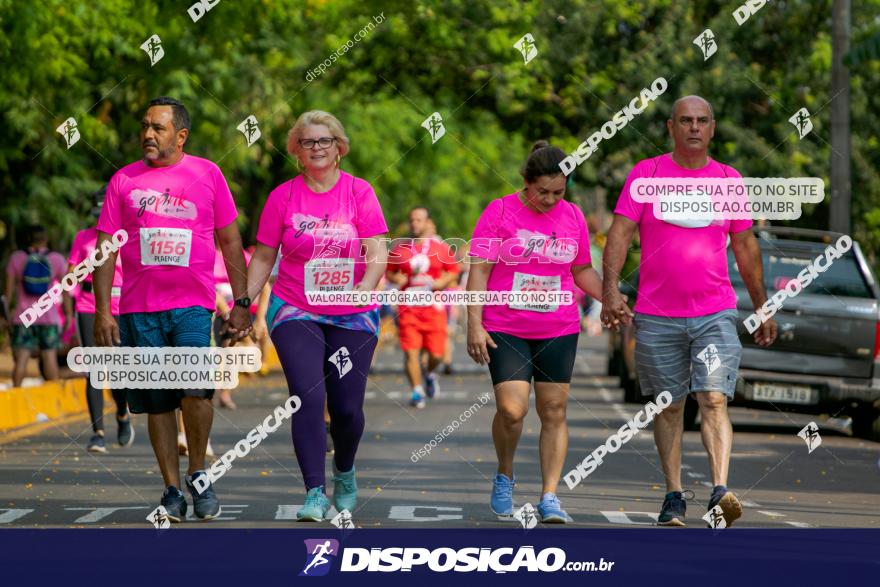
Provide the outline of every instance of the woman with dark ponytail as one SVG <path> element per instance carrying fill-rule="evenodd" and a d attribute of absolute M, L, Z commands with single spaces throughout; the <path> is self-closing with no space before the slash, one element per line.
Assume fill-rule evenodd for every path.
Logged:
<path fill-rule="evenodd" d="M 469 252 L 471 264 L 468 291 L 512 292 L 507 305 L 468 306 L 468 353 L 478 364 L 488 364 L 494 388 L 497 409 L 491 428 L 499 464 L 490 501 L 491 510 L 498 516 L 513 516 L 514 456 L 528 408 L 532 379 L 535 387 L 536 408 L 541 421 L 540 450 L 542 489 L 538 512 L 542 523 L 564 523 L 571 521 L 555 495 L 568 444 L 566 405 L 579 334 L 579 314 L 574 299 L 575 285 L 597 300 L 601 298 L 601 278 L 591 266 L 588 229 L 582 210 L 564 199 L 567 181 L 559 166 L 566 153 L 544 141 L 537 141 L 521 170 L 525 188 L 490 202 L 478 220 Z M 568 302 L 558 299 L 570 293 Z"/>

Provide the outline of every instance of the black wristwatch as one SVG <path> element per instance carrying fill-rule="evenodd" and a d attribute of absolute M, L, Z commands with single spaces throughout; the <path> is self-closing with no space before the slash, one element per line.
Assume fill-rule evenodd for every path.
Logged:
<path fill-rule="evenodd" d="M 251 300 L 249 297 L 245 296 L 235 300 L 233 306 L 239 306 L 245 309 L 249 308 L 251 304 Z"/>

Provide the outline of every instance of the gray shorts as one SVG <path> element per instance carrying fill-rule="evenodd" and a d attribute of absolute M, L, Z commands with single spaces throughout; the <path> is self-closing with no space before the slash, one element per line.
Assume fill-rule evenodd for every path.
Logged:
<path fill-rule="evenodd" d="M 634 319 L 636 339 L 635 357 L 637 373 L 643 394 L 655 396 L 663 391 L 669 391 L 676 402 L 684 399 L 691 392 L 715 391 L 724 393 L 729 399 L 733 399 L 742 349 L 737 333 L 738 314 L 736 310 L 725 310 L 706 316 L 690 318 L 671 318 L 637 313 Z"/>

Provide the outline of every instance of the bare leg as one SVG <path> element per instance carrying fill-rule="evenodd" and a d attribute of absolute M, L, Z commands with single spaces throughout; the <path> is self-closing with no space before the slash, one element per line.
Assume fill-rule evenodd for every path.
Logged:
<path fill-rule="evenodd" d="M 189 451 L 188 456 L 189 465 L 187 473 L 191 475 L 196 471 L 205 469 L 205 454 L 213 419 L 214 411 L 210 400 L 197 397 L 184 397 L 181 401 L 181 408 L 186 426 L 186 434 Z"/>
<path fill-rule="evenodd" d="M 496 404 L 496 413 L 493 420 L 492 433 L 498 460 L 498 472 L 505 475 L 509 478 L 513 479 L 513 462 L 515 453 L 522 431 L 523 421 L 528 411 L 528 400 L 531 384 L 525 381 L 506 381 L 495 386 Z"/>
<path fill-rule="evenodd" d="M 683 432 L 683 420 L 685 399 L 671 404 L 656 416 L 654 422 L 654 437 L 664 474 L 666 478 L 666 492 L 682 491 L 681 478 L 681 444 Z"/>
<path fill-rule="evenodd" d="M 420 350 L 411 350 L 405 351 L 405 369 L 410 382 L 411 388 L 421 384 L 422 379 L 421 372 Z"/>
<path fill-rule="evenodd" d="M 148 419 L 148 427 L 151 443 L 166 487 L 171 485 L 180 488 L 179 461 L 176 443 L 177 427 L 174 410 L 159 414 L 149 414 Z"/>
<path fill-rule="evenodd" d="M 13 387 L 20 387 L 26 373 L 28 360 L 30 359 L 31 351 L 28 349 L 19 348 L 14 351 L 14 359 L 13 382 Z"/>
<path fill-rule="evenodd" d="M 59 369 L 57 356 L 58 356 L 57 350 L 53 349 L 41 351 L 41 354 L 46 378 L 51 381 L 59 379 Z"/>
<path fill-rule="evenodd" d="M 566 415 L 566 406 L 570 384 L 542 382 L 535 382 L 536 396 L 536 409 L 541 422 L 539 449 L 542 478 L 542 493 L 555 493 L 564 463 L 568 442 L 568 433 Z"/>
<path fill-rule="evenodd" d="M 703 444 L 707 452 L 714 485 L 727 485 L 729 466 L 729 461 L 732 448 L 732 428 L 727 409 L 727 398 L 721 392 L 702 392 L 695 394 L 698 402 L 702 420 L 701 433 Z"/>

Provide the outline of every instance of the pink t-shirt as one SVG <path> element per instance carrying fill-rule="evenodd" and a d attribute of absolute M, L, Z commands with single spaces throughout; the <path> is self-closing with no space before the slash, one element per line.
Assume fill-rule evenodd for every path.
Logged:
<path fill-rule="evenodd" d="M 339 315 L 368 311 L 378 306 L 310 305 L 305 291 L 325 292 L 348 291 L 362 279 L 367 267 L 359 240 L 386 233 L 388 229 L 378 200 L 370 184 L 342 171 L 336 185 L 326 193 L 315 193 L 307 185 L 301 175 L 283 183 L 270 193 L 261 215 L 256 240 L 262 244 L 276 249 L 280 246 L 281 258 L 278 277 L 273 287 L 273 293 L 289 304 L 300 309 L 324 315 Z"/>
<path fill-rule="evenodd" d="M 523 204 L 517 192 L 491 202 L 481 215 L 474 230 L 469 255 L 485 259 L 494 263 L 487 284 L 487 291 L 524 291 L 535 290 L 575 292 L 576 288 L 571 271 L 572 265 L 582 265 L 591 263 L 588 228 L 582 211 L 572 203 L 562 200 L 546 213 L 534 212 Z M 560 306 L 514 307 L 499 305 L 486 305 L 483 309 L 483 326 L 489 332 L 499 332 L 529 339 L 542 339 L 578 333 L 580 329 L 578 308 L 575 304 Z"/>
<path fill-rule="evenodd" d="M 96 247 L 97 239 L 97 228 L 91 227 L 81 231 L 75 236 L 68 259 L 68 264 L 75 266 L 82 262 L 92 254 Z M 95 313 L 95 299 L 92 291 L 85 291 L 83 287 L 84 282 L 90 285 L 85 289 L 91 289 L 93 281 L 93 274 L 89 274 L 86 279 L 75 288 L 72 293 L 75 300 L 75 308 L 78 313 Z M 111 293 L 111 313 L 119 316 L 119 305 L 122 283 L 122 272 L 121 255 L 117 255 L 116 264 Z"/>
<path fill-rule="evenodd" d="M 16 305 L 12 318 L 12 324 L 23 325 L 22 321 L 19 317 L 23 311 L 39 300 L 41 296 L 31 296 L 25 292 L 22 280 L 29 253 L 20 250 L 12 253 L 7 266 L 7 279 L 19 279 L 16 294 Z M 50 252 L 44 248 L 42 252 L 48 259 L 52 274 L 52 279 L 49 285 L 50 288 L 59 282 L 66 274 L 67 265 L 62 255 L 56 252 Z M 60 313 L 61 304 L 59 301 L 58 308 L 48 310 L 32 323 L 39 325 L 61 325 L 62 321 Z"/>
<path fill-rule="evenodd" d="M 120 313 L 155 312 L 198 306 L 215 310 L 214 265 L 214 231 L 232 223 L 238 217 L 235 204 L 225 179 L 217 165 L 206 159 L 184 154 L 181 160 L 173 166 L 154 168 L 138 160 L 116 172 L 110 181 L 97 227 L 99 231 L 112 234 L 121 227 L 127 231 L 129 240 L 120 250 L 124 279 L 120 305 Z"/>
<path fill-rule="evenodd" d="M 635 202 L 630 193 L 630 187 L 635 178 L 654 177 L 708 178 L 742 177 L 736 170 L 709 158 L 707 165 L 699 169 L 687 169 L 679 166 L 668 153 L 657 157 L 640 161 L 629 173 L 614 212 L 638 223 L 642 251 L 641 256 L 637 299 L 634 310 L 639 313 L 669 317 L 696 317 L 736 308 L 736 297 L 728 276 L 727 247 L 727 235 L 749 229 L 752 225 L 752 220 L 715 220 L 706 227 L 688 228 L 658 219 L 653 215 L 652 204 Z"/>

